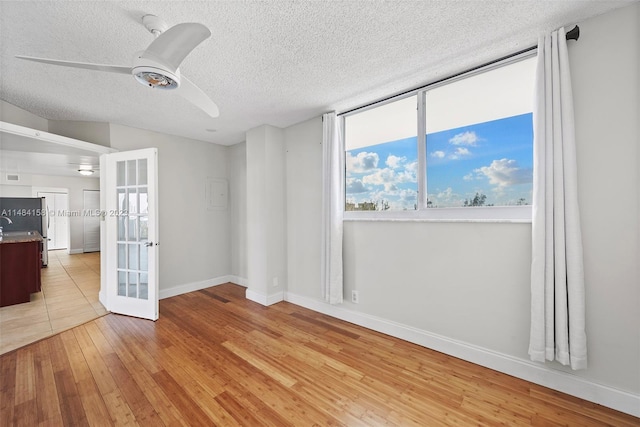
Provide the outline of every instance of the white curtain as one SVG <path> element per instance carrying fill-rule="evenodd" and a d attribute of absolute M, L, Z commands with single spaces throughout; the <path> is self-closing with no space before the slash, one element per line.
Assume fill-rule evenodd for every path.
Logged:
<path fill-rule="evenodd" d="M 340 130 L 340 121 L 335 112 L 323 114 L 323 165 L 322 226 L 321 279 L 325 301 L 331 304 L 338 304 L 343 302 L 343 259 L 342 255 L 343 235 L 344 183 L 344 147 Z"/>
<path fill-rule="evenodd" d="M 531 296 L 531 328 L 529 354 L 533 361 L 555 360 L 574 369 L 585 369 L 587 365 L 587 355 L 585 325 L 585 300 L 582 244 L 577 194 L 577 180 L 573 102 L 565 30 L 561 29 L 539 39 L 533 116 L 534 128 L 534 172 L 533 197 Z"/>

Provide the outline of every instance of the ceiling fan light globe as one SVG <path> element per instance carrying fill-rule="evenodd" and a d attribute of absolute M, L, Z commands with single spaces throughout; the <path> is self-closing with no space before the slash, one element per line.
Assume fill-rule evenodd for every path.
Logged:
<path fill-rule="evenodd" d="M 157 89 L 168 90 L 179 88 L 180 80 L 178 76 L 165 70 L 153 67 L 147 67 L 141 66 L 133 69 L 132 73 L 138 82 L 146 86 Z"/>

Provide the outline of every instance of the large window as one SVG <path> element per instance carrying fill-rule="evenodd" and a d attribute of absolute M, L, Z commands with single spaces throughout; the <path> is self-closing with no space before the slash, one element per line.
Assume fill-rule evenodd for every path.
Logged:
<path fill-rule="evenodd" d="M 345 210 L 349 211 L 360 210 L 412 210 L 417 209 L 418 198 L 417 169 L 418 162 L 416 96 L 410 97 L 348 117 L 345 128 L 346 199 Z"/>
<path fill-rule="evenodd" d="M 403 98 L 344 116 L 346 183 L 345 211 L 387 211 L 386 214 L 374 213 L 364 214 L 371 216 L 394 216 L 393 212 L 406 211 L 398 217 L 415 216 L 428 218 L 489 219 L 529 219 L 532 194 L 532 169 L 533 147 L 532 114 L 533 85 L 535 58 L 527 58 L 419 91 Z M 359 217 L 363 214 L 353 212 L 346 216 Z"/>

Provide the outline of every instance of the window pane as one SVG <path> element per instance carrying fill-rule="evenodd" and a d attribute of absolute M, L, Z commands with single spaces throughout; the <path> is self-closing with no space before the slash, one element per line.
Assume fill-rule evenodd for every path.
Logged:
<path fill-rule="evenodd" d="M 346 117 L 345 122 L 346 203 L 345 210 L 415 210 L 417 206 L 417 97 L 413 96 Z"/>
<path fill-rule="evenodd" d="M 139 298 L 142 299 L 148 299 L 148 274 L 144 273 L 140 273 L 139 280 L 140 280 L 139 285 Z"/>
<path fill-rule="evenodd" d="M 139 213 L 143 214 L 147 214 L 148 212 L 148 199 L 147 188 L 143 187 L 138 190 L 139 194 Z"/>
<path fill-rule="evenodd" d="M 129 244 L 128 247 L 128 254 L 129 252 L 128 261 L 128 269 L 135 270 L 139 269 L 138 268 L 138 249 L 139 245 L 135 244 Z"/>
<path fill-rule="evenodd" d="M 129 216 L 124 218 L 128 218 L 128 239 L 126 239 L 130 241 L 134 241 L 138 240 L 136 235 L 137 217 L 135 216 Z"/>
<path fill-rule="evenodd" d="M 123 211 L 127 211 L 127 206 L 126 190 L 124 189 L 118 189 L 117 192 L 117 203 L 118 209 L 121 213 Z"/>
<path fill-rule="evenodd" d="M 128 273 L 129 280 L 128 289 L 128 297 L 137 298 L 137 287 L 138 283 L 137 281 L 138 277 L 138 273 L 129 272 L 131 273 Z"/>
<path fill-rule="evenodd" d="M 116 185 L 119 186 L 124 186 L 125 184 L 125 173 L 126 175 L 125 162 L 123 161 L 119 161 L 116 163 L 117 167 L 117 181 Z"/>
<path fill-rule="evenodd" d="M 118 271 L 118 293 L 116 293 L 120 296 L 126 296 L 126 272 L 120 271 Z"/>
<path fill-rule="evenodd" d="M 118 244 L 118 268 L 121 269 L 126 269 L 127 267 L 126 244 Z"/>
<path fill-rule="evenodd" d="M 120 241 L 124 241 L 125 239 L 126 233 L 125 235 L 126 227 L 126 218 L 124 215 L 120 215 L 117 217 L 118 239 Z"/>
<path fill-rule="evenodd" d="M 145 159 L 139 159 L 138 162 L 138 185 L 146 185 L 147 183 L 147 160 Z"/>
<path fill-rule="evenodd" d="M 533 81 L 535 58 L 531 58 L 442 86 L 426 92 L 427 207 L 499 206 L 531 204 L 533 152 L 532 107 Z"/>
<path fill-rule="evenodd" d="M 128 200 L 128 213 L 130 214 L 134 214 L 138 212 L 137 194 L 137 190 L 134 188 L 127 190 Z"/>
<path fill-rule="evenodd" d="M 127 185 L 136 185 L 136 160 L 128 160 L 127 163 Z"/>

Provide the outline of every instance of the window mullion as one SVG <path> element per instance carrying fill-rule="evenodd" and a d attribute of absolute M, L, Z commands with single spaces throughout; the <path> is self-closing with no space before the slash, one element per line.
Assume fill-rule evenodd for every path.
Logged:
<path fill-rule="evenodd" d="M 417 124 L 418 164 L 417 173 L 418 195 L 418 210 L 423 210 L 427 208 L 427 196 L 426 192 L 427 188 L 426 177 L 426 158 L 426 116 L 425 112 L 426 106 L 426 91 L 421 91 L 417 93 Z"/>

